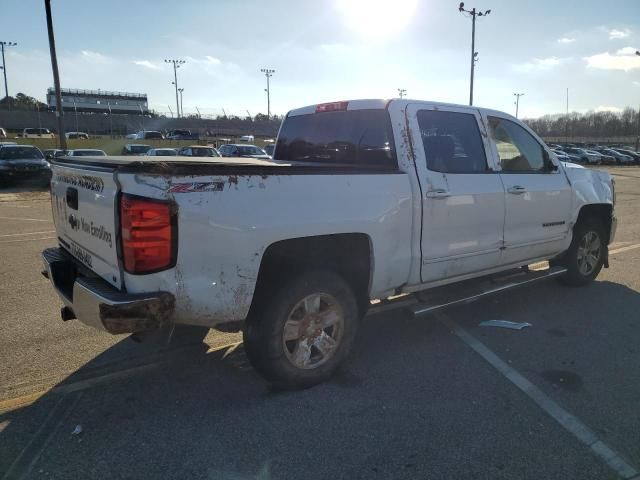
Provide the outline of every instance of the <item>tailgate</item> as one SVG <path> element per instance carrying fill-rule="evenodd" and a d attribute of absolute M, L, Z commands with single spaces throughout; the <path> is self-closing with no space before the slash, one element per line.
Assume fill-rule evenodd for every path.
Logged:
<path fill-rule="evenodd" d="M 59 243 L 72 255 L 83 264 L 115 287 L 122 288 L 121 271 L 118 258 L 117 231 L 118 186 L 115 180 L 115 168 L 94 167 L 53 163 L 51 187 L 53 217 Z"/>

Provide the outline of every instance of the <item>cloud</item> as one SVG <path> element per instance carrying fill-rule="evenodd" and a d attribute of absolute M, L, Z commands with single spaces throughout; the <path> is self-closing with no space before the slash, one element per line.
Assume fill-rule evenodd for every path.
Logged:
<path fill-rule="evenodd" d="M 549 70 L 556 67 L 566 63 L 571 59 L 569 58 L 561 58 L 553 56 L 554 57 L 540 58 L 535 58 L 532 60 L 523 64 L 518 64 L 513 66 L 515 71 L 523 72 L 542 71 Z"/>
<path fill-rule="evenodd" d="M 567 44 L 575 42 L 576 39 L 574 38 L 567 37 L 563 37 L 557 40 L 557 42 L 561 44 Z"/>
<path fill-rule="evenodd" d="M 100 53 L 88 50 L 81 50 L 81 58 L 85 61 L 95 64 L 102 64 L 111 63 L 112 59 Z"/>
<path fill-rule="evenodd" d="M 609 38 L 610 40 L 617 39 L 621 39 L 629 37 L 630 33 L 631 33 L 629 29 L 620 30 L 618 29 L 612 29 L 608 31 Z"/>
<path fill-rule="evenodd" d="M 154 70 L 161 70 L 162 67 L 147 60 L 137 60 L 131 62 L 136 65 L 145 67 Z"/>
<path fill-rule="evenodd" d="M 623 111 L 623 109 L 618 107 L 612 106 L 607 106 L 601 105 L 595 108 L 596 113 L 597 112 L 611 112 L 618 113 Z"/>
<path fill-rule="evenodd" d="M 607 70 L 620 70 L 627 71 L 640 68 L 640 56 L 635 55 L 636 49 L 632 47 L 626 47 L 619 50 L 614 54 L 606 52 L 586 57 L 584 57 L 588 67 Z"/>
<path fill-rule="evenodd" d="M 208 63 L 215 65 L 219 65 L 221 62 L 221 60 L 217 58 L 208 55 L 204 57 L 206 59 Z"/>

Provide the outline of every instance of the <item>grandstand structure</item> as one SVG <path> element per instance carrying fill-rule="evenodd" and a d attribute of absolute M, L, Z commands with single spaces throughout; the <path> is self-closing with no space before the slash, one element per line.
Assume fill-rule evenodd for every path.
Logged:
<path fill-rule="evenodd" d="M 62 101 L 62 109 L 65 111 L 123 114 L 149 114 L 147 94 L 142 93 L 115 92 L 98 90 L 61 89 Z M 46 96 L 49 109 L 56 110 L 57 106 L 55 89 L 49 88 Z"/>

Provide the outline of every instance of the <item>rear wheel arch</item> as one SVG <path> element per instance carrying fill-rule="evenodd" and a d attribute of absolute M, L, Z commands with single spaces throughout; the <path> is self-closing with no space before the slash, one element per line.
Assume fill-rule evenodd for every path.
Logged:
<path fill-rule="evenodd" d="M 262 257 L 254 295 L 249 314 L 260 308 L 260 304 L 267 300 L 271 292 L 286 279 L 306 271 L 319 270 L 328 270 L 340 274 L 353 290 L 356 297 L 360 314 L 364 314 L 369 304 L 369 298 L 373 272 L 373 246 L 370 236 L 362 233 L 344 233 L 294 238 L 277 241 L 268 246 Z"/>

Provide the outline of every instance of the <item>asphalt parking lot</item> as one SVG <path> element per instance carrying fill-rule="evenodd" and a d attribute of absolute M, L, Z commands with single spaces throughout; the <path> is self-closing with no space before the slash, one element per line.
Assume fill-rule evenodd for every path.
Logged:
<path fill-rule="evenodd" d="M 365 319 L 357 348 L 346 367 L 330 382 L 302 392 L 272 391 L 248 365 L 238 335 L 212 331 L 202 346 L 180 347 L 138 344 L 126 337 L 101 334 L 79 323 L 59 321 L 59 301 L 40 272 L 40 251 L 55 244 L 48 193 L 27 188 L 0 191 L 0 478 L 154 478 L 263 479 L 301 478 L 540 479 L 640 479 L 640 167 L 611 167 L 617 190 L 618 233 L 611 248 L 610 265 L 588 288 L 569 289 L 552 280 L 417 320 L 403 310 L 375 314 Z M 480 322 L 489 318 L 531 323 L 521 331 L 479 327 Z"/>

